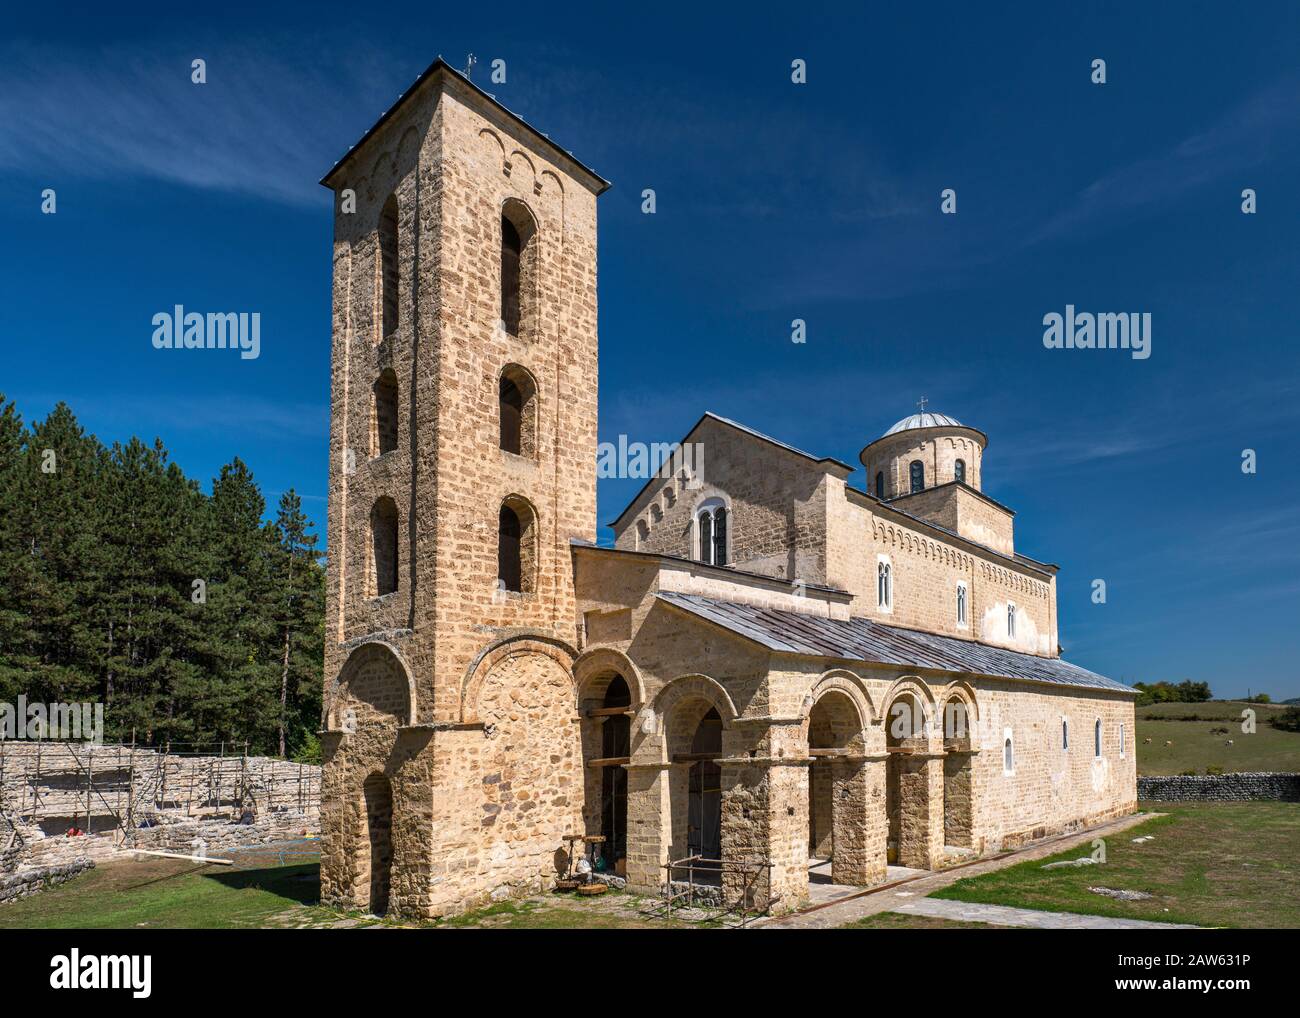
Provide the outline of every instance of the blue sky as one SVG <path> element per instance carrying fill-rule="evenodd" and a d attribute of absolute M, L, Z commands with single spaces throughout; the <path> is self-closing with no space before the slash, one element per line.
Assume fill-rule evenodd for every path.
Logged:
<path fill-rule="evenodd" d="M 56 4 L 9 14 L 0 56 L 0 227 L 4 232 L 0 388 L 30 420 L 63 398 L 102 440 L 160 436 L 187 473 L 206 483 L 234 455 L 248 461 L 270 499 L 293 485 L 324 530 L 329 369 L 331 206 L 317 180 L 438 53 L 458 65 L 475 52 L 481 85 L 615 183 L 600 203 L 601 439 L 672 441 L 708 408 L 815 452 L 849 461 L 919 399 L 988 433 L 985 490 L 1017 511 L 1017 548 L 1060 565 L 1061 636 L 1069 659 L 1124 680 L 1203 678 L 1220 694 L 1300 695 L 1300 475 L 1289 458 L 1300 419 L 1300 260 L 1296 240 L 1300 159 L 1300 7 L 1278 4 L 1089 4 L 1050 12 L 930 5 L 915 11 L 836 12 L 817 4 L 748 7 L 745 16 L 700 6 L 382 5 L 371 8 L 313 3 L 178 14 L 174 5 L 83 13 Z M 153 350 L 150 318 L 177 303 L 199 310 L 260 310 L 261 358 Z M 1151 312 L 1153 355 L 1043 349 L 1041 317 L 1070 303 L 1082 310 Z M 610 522 L 641 482 L 601 481 L 599 519 Z M 939 214 L 941 189 L 957 190 L 958 215 Z M 487 86 L 487 66 L 506 59 L 508 82 Z M 1242 215 L 1240 192 L 1257 189 L 1259 213 Z M 193 58 L 207 60 L 208 84 L 190 84 Z M 790 83 L 792 59 L 807 60 L 808 84 Z M 57 190 L 57 214 L 39 213 L 44 187 Z M 1108 581 L 1107 604 L 1090 603 L 1092 579 Z M 807 343 L 790 343 L 791 319 L 808 322 Z M 1107 60 L 1107 84 L 1090 83 L 1090 62 Z M 644 187 L 657 191 L 657 214 L 639 212 Z M 1257 450 L 1258 473 L 1241 473 L 1244 448 Z"/>

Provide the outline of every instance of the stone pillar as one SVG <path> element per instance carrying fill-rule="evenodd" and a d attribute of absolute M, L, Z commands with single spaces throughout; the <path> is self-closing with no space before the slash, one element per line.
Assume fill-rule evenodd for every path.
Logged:
<path fill-rule="evenodd" d="M 808 761 L 802 758 L 728 757 L 720 761 L 722 769 L 722 846 L 724 862 L 732 864 L 723 879 L 724 899 L 730 906 L 744 896 L 748 908 L 784 912 L 795 908 L 808 897 Z M 761 863 L 770 863 L 770 868 L 753 869 Z"/>
<path fill-rule="evenodd" d="M 665 878 L 664 864 L 669 861 L 672 833 L 670 806 L 668 794 L 671 765 L 664 763 L 633 763 L 626 765 L 628 781 L 627 879 L 629 888 L 645 893 L 657 894 Z"/>
<path fill-rule="evenodd" d="M 876 757 L 855 756 L 832 758 L 832 817 L 833 835 L 832 880 L 837 884 L 868 886 L 884 881 L 886 873 L 887 822 L 884 804 L 884 782 L 885 760 L 883 755 Z"/>
<path fill-rule="evenodd" d="M 901 756 L 899 762 L 899 785 L 900 823 L 898 845 L 898 863 L 903 866 L 926 869 L 937 869 L 942 860 L 943 838 L 943 754 L 926 752 Z"/>
<path fill-rule="evenodd" d="M 949 751 L 943 762 L 943 843 L 950 846 L 973 847 L 973 777 L 972 756 L 971 752 Z"/>

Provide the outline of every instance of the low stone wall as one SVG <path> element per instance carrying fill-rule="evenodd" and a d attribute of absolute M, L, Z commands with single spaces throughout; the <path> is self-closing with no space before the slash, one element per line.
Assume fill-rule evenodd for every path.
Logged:
<path fill-rule="evenodd" d="M 164 820 L 154 826 L 135 830 L 128 842 L 119 831 L 110 835 L 73 837 L 61 836 L 34 839 L 28 843 L 23 862 L 35 866 L 58 866 L 82 857 L 100 861 L 124 857 L 123 853 L 134 848 L 189 854 L 203 853 L 219 858 L 223 849 L 286 841 L 318 833 L 317 824 L 306 822 L 301 815 L 283 814 L 250 824 L 233 823 L 219 820 Z"/>
<path fill-rule="evenodd" d="M 94 867 L 95 863 L 88 858 L 83 857 L 69 862 L 45 866 L 25 867 L 14 873 L 0 877 L 0 906 L 34 894 L 46 888 L 58 885 Z"/>
<path fill-rule="evenodd" d="M 1300 774 L 1255 772 L 1214 775 L 1139 776 L 1137 780 L 1139 800 L 1184 801 L 1238 801 L 1249 800 L 1300 801 Z"/>

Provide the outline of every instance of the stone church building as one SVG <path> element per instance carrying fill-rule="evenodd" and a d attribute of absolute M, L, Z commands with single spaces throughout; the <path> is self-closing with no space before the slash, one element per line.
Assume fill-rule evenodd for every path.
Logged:
<path fill-rule="evenodd" d="M 849 483 L 856 466 L 798 449 L 709 413 L 682 440 L 682 449 L 613 522 L 614 545 L 597 547 L 597 198 L 609 184 L 439 59 L 322 180 L 335 194 L 328 586 L 321 878 L 325 902 L 415 918 L 448 914 L 549 887 L 565 863 L 565 835 L 599 835 L 600 865 L 643 892 L 658 893 L 683 859 L 730 900 L 783 912 L 807 899 L 812 864 L 837 884 L 873 885 L 894 865 L 930 869 L 1103 821 L 1136 808 L 1133 691 L 1059 657 L 1055 567 L 1015 550 L 1012 511 L 984 492 L 982 431 L 923 409 L 863 448 L 864 488 Z"/>

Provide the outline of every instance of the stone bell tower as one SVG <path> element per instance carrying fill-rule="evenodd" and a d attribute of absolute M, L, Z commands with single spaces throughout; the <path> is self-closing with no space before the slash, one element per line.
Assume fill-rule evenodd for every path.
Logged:
<path fill-rule="evenodd" d="M 570 541 L 594 540 L 597 407 L 596 199 L 607 183 L 439 59 L 411 87 L 321 181 L 335 193 L 335 222 L 324 754 L 322 892 L 326 901 L 416 916 L 451 911 L 504 886 L 526 890 L 536 880 L 555 831 L 570 828 L 581 805 L 548 785 L 567 775 L 573 706 L 562 694 L 577 638 Z M 529 804 L 527 825 L 511 822 L 520 802 Z M 538 759 L 550 772 L 532 773 Z"/>

